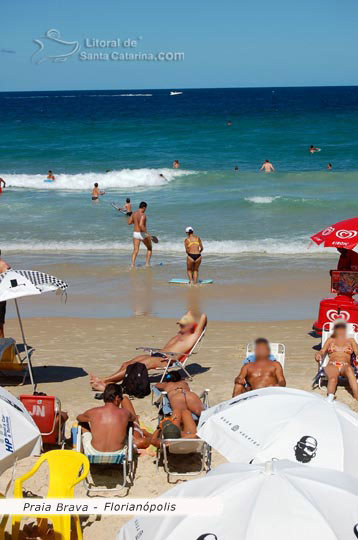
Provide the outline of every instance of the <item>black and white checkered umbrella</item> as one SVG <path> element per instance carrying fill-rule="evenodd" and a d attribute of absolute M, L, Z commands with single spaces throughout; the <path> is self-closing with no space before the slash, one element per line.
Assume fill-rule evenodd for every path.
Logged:
<path fill-rule="evenodd" d="M 0 301 L 4 301 L 21 297 L 41 294 L 46 292 L 58 290 L 65 294 L 68 287 L 68 284 L 58 278 L 42 272 L 30 270 L 17 270 L 11 269 L 0 275 Z"/>

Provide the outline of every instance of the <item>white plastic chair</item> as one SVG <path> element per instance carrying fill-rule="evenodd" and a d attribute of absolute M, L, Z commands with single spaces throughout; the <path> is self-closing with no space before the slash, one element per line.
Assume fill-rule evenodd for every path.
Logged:
<path fill-rule="evenodd" d="M 281 365 L 284 370 L 285 362 L 285 356 L 286 352 L 285 345 L 281 343 L 271 343 L 269 344 L 271 353 Z M 255 344 L 250 342 L 247 346 L 246 351 L 246 358 L 251 355 L 255 353 Z"/>

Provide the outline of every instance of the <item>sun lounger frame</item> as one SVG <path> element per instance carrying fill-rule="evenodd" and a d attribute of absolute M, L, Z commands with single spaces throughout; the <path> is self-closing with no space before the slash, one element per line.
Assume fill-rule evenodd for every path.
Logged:
<path fill-rule="evenodd" d="M 200 474 L 204 471 L 206 472 L 210 471 L 211 465 L 211 446 L 203 440 L 196 438 L 192 439 L 164 439 L 160 441 L 160 446 L 157 450 L 156 461 L 156 468 L 159 472 L 159 466 L 160 458 L 163 457 L 163 467 L 167 475 L 168 483 L 170 480 L 171 476 L 196 476 Z M 185 453 L 200 453 L 201 457 L 201 466 L 199 471 L 189 472 L 176 472 L 171 470 L 169 466 L 169 454 L 175 454 L 175 452 L 170 452 L 170 446 L 172 448 L 179 444 L 182 446 L 188 446 L 188 452 L 178 452 L 178 455 L 182 455 Z M 168 408 L 168 415 L 171 409 L 168 396 L 166 391 L 157 391 L 157 399 L 155 399 L 155 387 L 152 387 L 152 402 L 159 408 L 158 421 L 158 425 L 164 416 L 162 412 L 164 406 Z M 205 389 L 199 396 L 205 409 L 209 408 L 209 395 L 210 389 Z M 193 416 L 194 420 L 199 420 L 194 414 Z M 190 448 L 194 448 L 198 447 L 194 450 L 190 452 Z"/>
<path fill-rule="evenodd" d="M 128 431 L 126 454 L 121 463 L 116 463 L 116 457 L 118 460 L 118 456 L 113 456 L 104 454 L 92 456 L 84 452 L 82 441 L 82 431 L 81 426 L 78 426 L 77 431 L 76 451 L 83 453 L 88 457 L 90 464 L 103 465 L 118 465 L 122 470 L 123 480 L 119 483 L 118 487 L 112 488 L 108 488 L 96 487 L 92 478 L 92 482 L 87 476 L 84 481 L 87 491 L 87 495 L 101 492 L 104 493 L 119 493 L 124 489 L 128 488 L 133 485 L 134 477 L 134 454 L 133 433 L 133 429 L 131 426 Z M 104 461 L 99 462 L 95 462 L 95 458 L 100 458 Z"/>

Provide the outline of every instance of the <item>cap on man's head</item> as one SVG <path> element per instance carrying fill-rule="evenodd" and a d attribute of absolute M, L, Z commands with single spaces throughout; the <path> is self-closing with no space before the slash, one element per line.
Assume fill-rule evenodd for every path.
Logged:
<path fill-rule="evenodd" d="M 188 233 L 193 233 L 194 231 L 192 227 L 191 226 L 187 226 L 189 227 L 186 227 L 185 232 Z"/>
<path fill-rule="evenodd" d="M 191 313 L 185 313 L 187 314 L 183 315 L 179 321 L 176 323 L 182 325 L 195 324 L 195 319 Z"/>

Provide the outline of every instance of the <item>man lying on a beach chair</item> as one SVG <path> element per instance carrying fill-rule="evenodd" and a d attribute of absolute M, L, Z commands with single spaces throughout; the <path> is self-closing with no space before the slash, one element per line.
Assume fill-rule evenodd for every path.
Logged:
<path fill-rule="evenodd" d="M 178 356 L 188 354 L 188 352 L 196 343 L 202 334 L 207 324 L 207 316 L 203 313 L 197 323 L 193 315 L 190 311 L 178 321 L 179 329 L 177 334 L 165 344 L 163 348 L 149 354 L 140 355 L 129 361 L 123 363 L 118 371 L 111 375 L 102 379 L 91 374 L 90 379 L 91 388 L 95 390 L 103 391 L 107 384 L 122 381 L 125 375 L 126 370 L 128 366 L 137 362 L 142 363 L 146 366 L 148 370 L 152 369 L 165 368 L 170 358 L 165 352 L 178 353 Z"/>
<path fill-rule="evenodd" d="M 274 361 L 269 358 L 271 353 L 268 340 L 264 338 L 258 338 L 255 342 L 255 361 L 244 365 L 235 380 L 233 392 L 233 397 L 243 393 L 249 390 L 254 390 L 274 386 L 286 386 L 286 383 L 282 366 L 278 361 Z"/>

